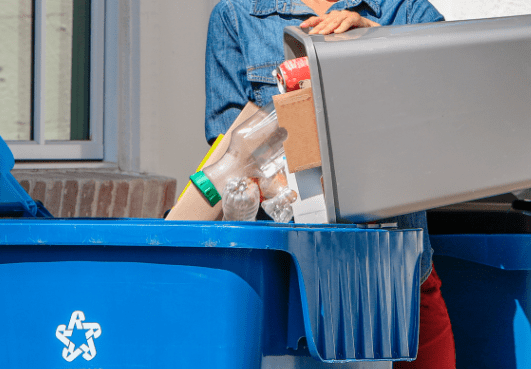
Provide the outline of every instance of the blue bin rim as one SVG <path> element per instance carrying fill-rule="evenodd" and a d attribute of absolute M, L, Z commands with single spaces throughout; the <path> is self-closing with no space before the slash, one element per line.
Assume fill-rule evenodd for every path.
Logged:
<path fill-rule="evenodd" d="M 1 219 L 0 228 L 5 227 L 0 238 L 0 245 L 66 245 L 89 246 L 101 245 L 114 246 L 163 246 L 176 247 L 180 246 L 203 247 L 258 248 L 284 250 L 287 237 L 293 232 L 318 232 L 333 233 L 364 232 L 369 233 L 401 232 L 421 229 L 369 228 L 361 228 L 354 224 L 314 224 L 276 223 L 267 221 L 245 222 L 205 221 L 169 221 L 162 219 L 140 218 L 21 218 L 17 219 Z M 142 227 L 144 238 L 138 239 L 138 227 Z M 88 236 L 97 228 L 97 238 L 92 238 Z M 209 242 L 200 242 L 209 235 L 212 237 Z M 239 232 L 229 232 L 235 229 Z"/>
<path fill-rule="evenodd" d="M 473 262 L 506 270 L 531 270 L 531 234 L 450 234 L 446 235 L 430 235 L 430 242 L 434 251 L 434 255 L 447 256 Z"/>

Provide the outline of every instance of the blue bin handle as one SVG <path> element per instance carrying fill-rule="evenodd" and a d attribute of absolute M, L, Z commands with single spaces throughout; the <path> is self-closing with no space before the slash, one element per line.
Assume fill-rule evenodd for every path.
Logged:
<path fill-rule="evenodd" d="M 22 213 L 22 216 L 28 217 L 33 217 L 37 216 L 38 210 L 37 204 L 34 201 L 20 185 L 16 179 L 12 176 L 10 172 L 15 163 L 13 154 L 1 136 L 0 137 L 0 213 Z"/>

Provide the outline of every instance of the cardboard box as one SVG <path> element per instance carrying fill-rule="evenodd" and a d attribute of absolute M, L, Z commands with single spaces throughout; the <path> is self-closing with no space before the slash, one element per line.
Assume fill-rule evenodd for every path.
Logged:
<path fill-rule="evenodd" d="M 165 219 L 168 220 L 222 220 L 222 204 L 220 200 L 214 207 L 210 206 L 209 202 L 197 188 L 195 185 L 188 185 L 180 196 L 177 202 Z M 232 131 L 260 109 L 254 104 L 249 102 L 244 108 L 240 114 L 226 133 L 208 159 L 204 163 L 204 168 L 218 161 L 224 155 L 228 148 L 230 143 Z"/>
<path fill-rule="evenodd" d="M 322 183 L 321 160 L 312 89 L 310 84 L 301 84 L 301 89 L 279 95 L 273 96 L 273 100 L 277 115 L 279 126 L 286 128 L 288 132 L 288 137 L 284 144 L 288 172 L 287 176 L 289 188 L 297 192 L 298 198 L 292 205 L 295 223 L 327 223 L 327 216 Z"/>
<path fill-rule="evenodd" d="M 277 115 L 279 126 L 284 127 L 288 132 L 288 137 L 284 144 L 284 148 L 286 156 L 289 172 L 293 173 L 321 166 L 321 158 L 319 146 L 317 128 L 312 91 L 311 87 L 273 96 L 273 100 Z"/>

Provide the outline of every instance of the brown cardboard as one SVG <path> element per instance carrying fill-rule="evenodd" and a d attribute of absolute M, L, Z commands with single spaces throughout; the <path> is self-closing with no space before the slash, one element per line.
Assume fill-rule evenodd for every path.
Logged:
<path fill-rule="evenodd" d="M 165 219 L 168 220 L 222 220 L 222 213 L 221 200 L 214 207 L 210 206 L 209 202 L 197 188 L 194 184 L 187 187 L 187 188 Z M 238 126 L 254 114 L 259 108 L 254 104 L 249 102 L 244 108 L 222 139 L 215 150 L 206 161 L 204 165 L 205 167 L 218 161 L 223 155 L 229 147 L 232 131 Z"/>
<path fill-rule="evenodd" d="M 316 167 L 321 166 L 321 160 L 312 91 L 311 87 L 273 96 L 273 100 L 278 118 L 279 126 L 284 127 L 288 132 L 288 136 L 284 144 L 284 148 L 289 172 L 292 173 Z"/>

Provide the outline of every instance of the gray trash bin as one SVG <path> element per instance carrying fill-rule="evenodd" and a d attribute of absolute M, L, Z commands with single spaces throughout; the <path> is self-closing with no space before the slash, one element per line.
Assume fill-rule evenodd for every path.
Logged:
<path fill-rule="evenodd" d="M 308 56 L 321 154 L 326 209 L 330 223 L 343 218 L 357 223 L 485 197 L 531 187 L 531 162 L 529 154 L 531 135 L 531 15 L 495 19 L 356 29 L 340 35 L 309 35 L 297 27 L 287 27 L 284 34 L 286 59 Z"/>

